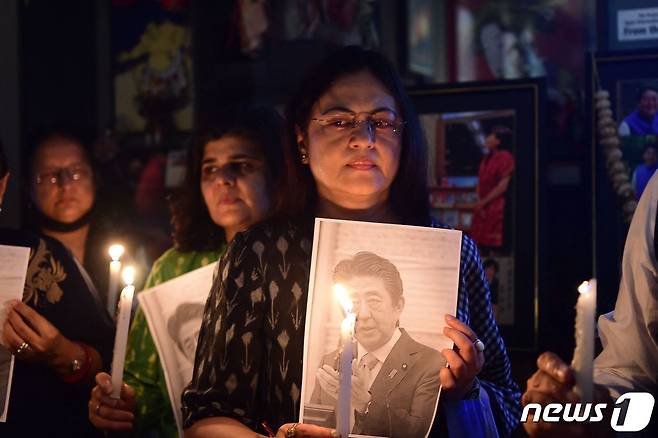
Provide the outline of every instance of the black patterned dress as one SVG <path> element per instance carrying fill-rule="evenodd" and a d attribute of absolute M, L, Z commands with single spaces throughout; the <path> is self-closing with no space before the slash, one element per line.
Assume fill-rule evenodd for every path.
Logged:
<path fill-rule="evenodd" d="M 206 306 L 197 349 L 192 380 L 182 395 L 184 428 L 204 418 L 220 416 L 231 417 L 262 433 L 261 422 L 267 422 L 274 431 L 282 424 L 296 421 L 298 417 L 301 389 L 304 342 L 304 327 L 313 235 L 313 218 L 293 222 L 278 220 L 268 221 L 236 235 L 220 262 Z M 479 378 L 480 386 L 487 390 L 500 435 L 507 436 L 516 425 L 520 414 L 520 394 L 518 386 L 511 380 L 509 359 L 492 315 L 488 287 L 476 247 L 472 240 L 463 235 L 457 317 L 471 326 L 486 346 L 485 355 L 487 359 Z"/>
<path fill-rule="evenodd" d="M 23 301 L 51 323 L 68 339 L 84 343 L 96 349 L 100 354 L 104 370 L 109 370 L 114 338 L 114 329 L 112 321 L 102 305 L 95 287 L 84 270 L 65 246 L 55 239 L 46 236 L 12 230 L 0 230 L 0 243 L 9 245 L 24 246 L 31 248 L 24 290 Z M 0 423 L 0 437 L 85 437 L 102 436 L 101 432 L 93 427 L 88 419 L 87 408 L 92 382 L 65 383 L 51 368 L 42 363 L 32 363 L 17 359 L 14 363 L 14 369 L 6 423 Z M 2 353 L 8 354 L 1 346 Z"/>

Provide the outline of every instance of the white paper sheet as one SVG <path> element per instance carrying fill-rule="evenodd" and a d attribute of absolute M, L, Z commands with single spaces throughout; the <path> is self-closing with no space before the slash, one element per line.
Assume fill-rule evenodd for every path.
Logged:
<path fill-rule="evenodd" d="M 30 249 L 26 247 L 0 245 L 0 338 L 7 317 L 5 307 L 7 302 L 14 299 L 18 300 L 22 299 L 25 282 L 26 273 L 30 254 Z M 0 422 L 6 421 L 14 362 L 14 356 L 0 345 Z"/>
<path fill-rule="evenodd" d="M 376 370 L 370 388 L 371 404 L 357 427 L 355 416 L 351 418 L 352 437 L 358 432 L 367 436 L 395 435 L 421 436 L 429 432 L 438 402 L 439 389 L 437 368 L 436 393 L 421 388 L 420 380 L 410 383 L 414 377 L 430 368 L 433 376 L 435 366 L 444 366 L 446 361 L 438 354 L 443 348 L 452 348 L 452 341 L 443 335 L 444 314 L 456 314 L 462 235 L 460 231 L 431 228 L 322 219 L 316 218 L 305 330 L 304 364 L 300 410 L 300 421 L 313 423 L 326 427 L 335 428 L 335 403 L 328 392 L 317 393 L 320 386 L 316 376 L 321 364 L 331 364 L 339 345 L 340 324 L 344 316 L 332 290 L 334 270 L 339 262 L 353 258 L 358 252 L 367 251 L 389 261 L 399 273 L 402 283 L 403 308 L 397 319 L 403 335 Z M 423 421 L 413 426 L 423 431 L 398 426 L 409 416 L 402 393 L 414 394 L 406 399 L 432 406 L 423 412 Z M 359 340 L 359 323 L 364 327 L 361 337 L 366 344 L 374 325 L 385 327 L 385 316 L 376 323 L 366 322 L 371 318 L 365 309 L 361 317 L 357 311 L 357 340 L 362 351 L 368 350 Z M 413 355 L 403 356 L 412 349 L 422 351 L 423 361 L 414 362 Z M 361 306 L 375 308 L 376 304 L 367 304 L 367 299 L 352 295 L 352 299 Z M 391 307 L 391 315 L 397 315 L 396 310 Z M 389 423 L 389 429 L 378 427 Z M 390 408 L 382 409 L 390 403 Z"/>
<path fill-rule="evenodd" d="M 164 372 L 169 395 L 180 436 L 182 436 L 181 393 L 191 379 L 194 361 L 194 355 L 204 307 L 211 287 L 215 264 L 213 263 L 137 294 L 138 301 L 144 312 L 149 328 L 157 349 Z"/>

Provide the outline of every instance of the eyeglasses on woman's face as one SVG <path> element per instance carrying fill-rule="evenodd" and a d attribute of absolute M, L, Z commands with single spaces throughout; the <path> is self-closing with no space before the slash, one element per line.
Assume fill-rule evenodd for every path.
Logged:
<path fill-rule="evenodd" d="M 91 170 L 85 166 L 77 166 L 69 168 L 61 168 L 40 173 L 36 175 L 35 181 L 37 185 L 47 185 L 54 186 L 63 184 L 67 181 L 72 182 L 84 181 L 89 179 L 91 175 Z"/>
<path fill-rule="evenodd" d="M 335 134 L 347 134 L 363 124 L 365 124 L 370 134 L 386 136 L 400 135 L 403 127 L 406 122 L 397 118 L 397 115 L 391 111 L 371 113 L 358 113 L 344 112 L 331 114 L 309 119 L 320 124 L 328 131 Z M 365 117 L 360 116 L 365 115 Z"/>

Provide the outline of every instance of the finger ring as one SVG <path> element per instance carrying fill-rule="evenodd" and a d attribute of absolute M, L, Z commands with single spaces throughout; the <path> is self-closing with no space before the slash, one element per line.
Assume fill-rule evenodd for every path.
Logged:
<path fill-rule="evenodd" d="M 16 350 L 16 354 L 17 356 L 30 349 L 30 345 L 26 342 L 24 341 Z"/>
<path fill-rule="evenodd" d="M 483 352 L 485 348 L 485 346 L 483 342 L 478 338 L 474 342 L 475 349 L 479 352 Z"/>
<path fill-rule="evenodd" d="M 286 434 L 285 433 L 286 438 L 295 438 L 296 436 L 296 428 L 298 427 L 299 423 L 294 423 L 291 427 L 287 429 Z"/>
<path fill-rule="evenodd" d="M 98 402 L 96 407 L 94 411 L 97 416 L 100 416 L 100 412 L 101 404 L 102 403 Z"/>

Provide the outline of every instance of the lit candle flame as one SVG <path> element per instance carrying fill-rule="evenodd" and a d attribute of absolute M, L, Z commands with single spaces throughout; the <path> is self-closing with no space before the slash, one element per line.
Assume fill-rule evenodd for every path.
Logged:
<path fill-rule="evenodd" d="M 124 254 L 125 250 L 124 246 L 120 244 L 114 244 L 109 247 L 108 252 L 110 256 L 113 261 L 119 261 L 122 255 Z"/>
<path fill-rule="evenodd" d="M 339 303 L 343 310 L 346 315 L 352 312 L 353 304 L 349 296 L 347 289 L 340 283 L 333 284 L 334 293 Z"/>
<path fill-rule="evenodd" d="M 341 284 L 337 283 L 333 285 L 333 290 L 336 297 L 345 314 L 345 317 L 341 323 L 341 334 L 343 338 L 348 338 L 353 337 L 356 320 L 356 316 L 353 312 L 353 304 L 347 289 Z"/>
<path fill-rule="evenodd" d="M 127 266 L 123 269 L 122 274 L 122 278 L 124 282 L 127 286 L 129 286 L 133 285 L 134 281 L 135 281 L 136 271 L 134 267 L 132 266 Z"/>
<path fill-rule="evenodd" d="M 588 293 L 590 292 L 592 288 L 588 280 L 581 283 L 581 284 L 578 288 L 578 292 L 582 294 Z"/>
<path fill-rule="evenodd" d="M 121 291 L 122 299 L 127 300 L 132 300 L 133 298 L 135 288 L 131 285 L 128 285 Z"/>

